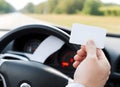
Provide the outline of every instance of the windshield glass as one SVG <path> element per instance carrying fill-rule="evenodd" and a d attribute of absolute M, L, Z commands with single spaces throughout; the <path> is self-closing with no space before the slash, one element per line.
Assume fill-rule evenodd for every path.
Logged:
<path fill-rule="evenodd" d="M 37 21 L 46 22 L 62 26 L 66 26 L 71 28 L 72 24 L 75 23 L 79 23 L 84 24 L 101 27 L 107 29 L 108 33 L 120 34 L 120 0 L 0 0 L 0 30 L 5 30 L 3 29 L 10 30 L 8 29 L 12 27 L 10 26 L 18 26 L 18 21 L 21 25 L 21 23 L 29 22 L 30 23 L 34 21 L 37 22 Z M 26 20 L 25 20 L 23 16 L 29 17 L 32 19 Z M 23 15 L 21 17 L 17 16 L 19 15 Z M 34 18 L 37 19 L 37 20 L 34 20 Z M 10 14 L 13 13 L 12 15 Z M 9 14 L 9 18 L 8 16 Z M 16 12 L 18 13 L 15 13 Z M 21 13 L 23 14 L 20 14 Z M 18 18 L 20 19 L 17 19 Z M 10 21 L 11 20 L 13 21 Z M 23 21 L 20 21 L 21 20 Z"/>

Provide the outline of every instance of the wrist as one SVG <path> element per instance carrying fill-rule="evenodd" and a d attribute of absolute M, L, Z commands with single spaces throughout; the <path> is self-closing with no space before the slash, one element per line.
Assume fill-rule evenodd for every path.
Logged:
<path fill-rule="evenodd" d="M 86 79 L 82 79 L 78 78 L 79 79 L 74 79 L 74 83 L 82 84 L 84 87 L 92 87 L 90 83 L 90 80 Z"/>
<path fill-rule="evenodd" d="M 68 83 L 69 84 L 65 86 L 67 87 L 86 87 L 84 85 L 76 82 L 72 79 L 69 78 Z"/>

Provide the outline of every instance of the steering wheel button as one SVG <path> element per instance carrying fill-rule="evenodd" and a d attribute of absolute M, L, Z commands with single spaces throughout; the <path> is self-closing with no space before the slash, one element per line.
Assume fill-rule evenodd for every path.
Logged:
<path fill-rule="evenodd" d="M 19 86 L 22 87 L 31 87 L 30 84 L 26 83 L 23 83 Z"/>

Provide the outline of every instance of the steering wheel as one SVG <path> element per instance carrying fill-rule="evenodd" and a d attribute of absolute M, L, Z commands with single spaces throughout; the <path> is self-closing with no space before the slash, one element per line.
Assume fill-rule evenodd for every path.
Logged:
<path fill-rule="evenodd" d="M 68 80 L 72 80 L 67 76 L 59 71 L 54 69 L 53 68 L 36 61 L 32 61 L 27 55 L 27 57 L 19 55 L 19 54 L 12 52 L 12 56 L 13 54 L 15 58 L 16 56 L 16 59 L 21 59 L 19 60 L 4 60 L 2 55 L 0 61 L 0 75 L 2 79 L 4 86 L 5 87 L 41 87 L 49 87 L 47 86 L 54 87 L 65 87 L 66 84 L 67 86 Z M 77 50 L 80 48 L 76 45 L 72 44 L 69 43 L 69 34 L 68 34 L 65 32 L 54 26 L 48 25 L 39 24 L 35 25 L 28 25 L 17 28 L 11 31 L 5 35 L 0 39 L 0 51 L 1 55 L 2 53 L 5 48 L 9 43 L 17 38 L 18 38 L 27 34 L 35 33 L 39 34 L 43 33 L 41 34 L 51 35 L 55 37 L 69 45 L 75 50 Z M 20 58 L 27 59 L 27 61 L 23 60 Z M 6 55 L 11 57 L 13 57 L 10 55 Z"/>

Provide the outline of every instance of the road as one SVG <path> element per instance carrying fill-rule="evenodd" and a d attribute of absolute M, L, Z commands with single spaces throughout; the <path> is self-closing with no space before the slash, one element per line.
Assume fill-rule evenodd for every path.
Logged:
<path fill-rule="evenodd" d="M 17 27 L 24 25 L 31 24 L 36 24 L 43 23 L 45 22 L 32 18 L 20 13 L 11 13 L 9 14 L 1 15 L 0 18 L 0 30 L 3 30 L 1 31 L 0 32 L 0 36 L 1 36 L 8 32 L 8 30 L 11 30 L 16 28 Z"/>
<path fill-rule="evenodd" d="M 12 29 L 19 26 L 23 25 L 30 24 L 42 23 L 42 21 L 32 18 L 20 13 L 10 13 L 12 14 L 8 14 L 1 16 L 0 17 L 0 29 Z"/>

